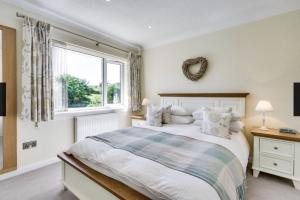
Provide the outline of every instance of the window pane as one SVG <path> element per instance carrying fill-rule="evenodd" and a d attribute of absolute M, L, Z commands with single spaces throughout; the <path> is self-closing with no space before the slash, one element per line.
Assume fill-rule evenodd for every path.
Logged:
<path fill-rule="evenodd" d="M 60 82 L 66 89 L 67 93 L 67 100 L 68 108 L 98 107 L 102 106 L 102 58 L 70 50 L 59 48 L 62 53 L 61 59 L 53 59 L 57 61 L 53 63 L 54 67 L 54 71 L 59 71 L 59 73 L 56 73 L 56 81 Z M 61 67 L 56 67 L 59 65 Z"/>
<path fill-rule="evenodd" d="M 108 61 L 107 66 L 107 103 L 110 104 L 121 104 L 121 67 L 122 65 L 118 63 L 109 63 Z"/>

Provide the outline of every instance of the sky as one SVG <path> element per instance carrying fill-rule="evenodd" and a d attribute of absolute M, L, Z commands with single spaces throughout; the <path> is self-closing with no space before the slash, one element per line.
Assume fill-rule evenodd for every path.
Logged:
<path fill-rule="evenodd" d="M 99 85 L 102 81 L 102 73 L 101 69 L 102 63 L 102 59 L 98 57 L 85 54 L 69 50 L 65 50 L 66 54 L 67 69 L 67 73 L 79 78 L 87 80 L 92 85 Z M 113 83 L 120 82 L 120 66 L 116 64 L 108 64 L 107 67 L 107 82 L 109 83 Z"/>

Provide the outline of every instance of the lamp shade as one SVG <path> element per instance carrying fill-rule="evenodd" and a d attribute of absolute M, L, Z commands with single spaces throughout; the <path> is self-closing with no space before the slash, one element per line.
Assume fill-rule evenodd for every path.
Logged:
<path fill-rule="evenodd" d="M 145 106 L 149 105 L 150 101 L 148 100 L 150 99 L 144 98 L 142 102 L 142 105 Z"/>
<path fill-rule="evenodd" d="M 257 111 L 264 112 L 272 111 L 274 110 L 273 107 L 269 101 L 266 101 L 262 100 L 260 101 L 259 101 L 257 105 L 255 110 Z"/>

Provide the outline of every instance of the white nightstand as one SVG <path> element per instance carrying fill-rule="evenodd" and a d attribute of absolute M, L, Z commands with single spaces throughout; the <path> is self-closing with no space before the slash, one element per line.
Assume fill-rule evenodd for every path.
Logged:
<path fill-rule="evenodd" d="M 260 171 L 283 177 L 287 178 L 292 180 L 296 189 L 300 190 L 300 134 L 293 134 L 281 133 L 276 129 L 272 129 L 265 131 L 256 128 L 251 130 L 251 132 L 254 136 L 254 155 L 252 168 L 254 177 L 258 177 Z"/>
<path fill-rule="evenodd" d="M 132 115 L 131 118 L 131 122 L 132 126 L 138 125 L 145 124 L 146 119 L 144 115 Z"/>

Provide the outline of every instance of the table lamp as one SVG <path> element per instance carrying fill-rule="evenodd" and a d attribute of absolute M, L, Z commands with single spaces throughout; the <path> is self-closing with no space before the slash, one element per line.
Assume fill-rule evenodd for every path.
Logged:
<path fill-rule="evenodd" d="M 142 102 L 142 105 L 145 106 L 149 105 L 150 103 L 149 99 L 145 98 L 144 98 Z"/>
<path fill-rule="evenodd" d="M 262 126 L 258 129 L 263 130 L 268 130 L 268 129 L 265 124 L 266 124 L 266 112 L 269 112 L 274 110 L 270 102 L 268 101 L 260 100 L 257 105 L 255 110 L 262 113 Z"/>

